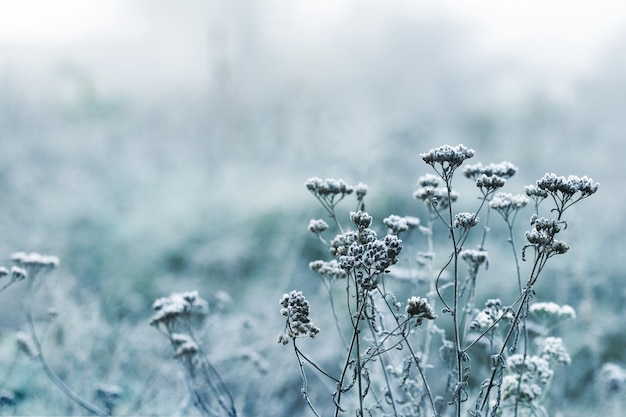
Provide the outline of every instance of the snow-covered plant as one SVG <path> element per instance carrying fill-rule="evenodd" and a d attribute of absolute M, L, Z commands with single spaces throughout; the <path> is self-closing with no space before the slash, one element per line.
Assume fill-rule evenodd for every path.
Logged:
<path fill-rule="evenodd" d="M 174 352 L 174 356 L 180 364 L 184 374 L 186 384 L 192 403 L 203 416 L 223 416 L 236 417 L 237 413 L 232 395 L 215 367 L 209 359 L 195 335 L 193 329 L 193 322 L 202 321 L 208 313 L 208 302 L 200 296 L 196 290 L 180 293 L 173 293 L 167 297 L 162 297 L 155 300 L 152 306 L 154 313 L 149 323 L 159 330 L 169 341 Z"/>
<path fill-rule="evenodd" d="M 288 318 L 278 341 L 283 344 L 293 343 L 303 382 L 302 392 L 312 412 L 317 416 L 341 414 L 403 416 L 504 416 L 547 415 L 543 402 L 547 398 L 555 370 L 572 362 L 562 339 L 549 334 L 561 321 L 576 318 L 573 307 L 546 302 L 534 304 L 535 287 L 551 258 L 568 252 L 570 246 L 560 238 L 567 225 L 564 213 L 574 204 L 594 194 L 599 186 L 588 177 L 546 175 L 519 194 L 500 191 L 519 169 L 510 162 L 468 165 L 461 172 L 475 183 L 479 197 L 474 210 L 458 212 L 455 207 L 461 195 L 454 190 L 455 174 L 476 152 L 462 145 L 454 146 L 444 145 L 419 156 L 434 171 L 421 176 L 413 196 L 426 207 L 426 216 L 392 214 L 383 220 L 385 233 L 377 232 L 373 216 L 364 211 L 367 185 L 350 186 L 344 180 L 312 178 L 306 181 L 306 187 L 322 205 L 335 228 L 335 238 L 325 236 L 331 228 L 324 219 L 311 219 L 308 229 L 327 247 L 330 259 L 310 262 L 310 269 L 319 275 L 329 297 L 331 318 L 339 335 L 340 345 L 335 348 L 343 357 L 338 368 L 319 363 L 297 343 L 300 338 L 317 336 L 308 345 L 317 346 L 324 337 L 325 329 L 314 326 L 309 316 L 311 309 L 309 302 L 296 290 L 281 299 L 281 313 Z M 506 278 L 518 288 L 515 298 L 489 298 L 481 309 L 476 307 L 481 286 L 478 277 L 489 265 L 488 237 L 492 226 L 491 212 L 498 213 L 504 224 L 512 255 L 511 272 Z M 306 380 L 309 366 L 333 387 L 330 412 L 320 412 Z M 398 266 L 414 229 L 425 237 L 424 247 L 416 252 L 410 272 Z M 532 201 L 534 205 L 523 243 L 513 228 L 518 215 Z M 350 211 L 345 225 L 336 206 L 357 190 L 356 211 Z M 437 262 L 434 234 L 439 231 L 446 235 L 448 244 L 443 261 Z M 549 204 L 543 218 L 539 211 Z M 475 248 L 468 247 L 472 241 L 478 242 Z M 339 299 L 335 293 L 340 290 L 344 293 Z"/>

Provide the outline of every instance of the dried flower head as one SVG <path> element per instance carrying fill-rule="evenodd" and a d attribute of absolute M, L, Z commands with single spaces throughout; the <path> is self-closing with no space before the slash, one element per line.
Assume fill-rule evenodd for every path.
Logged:
<path fill-rule="evenodd" d="M 433 320 L 437 318 L 435 314 L 434 310 L 430 304 L 428 303 L 427 299 L 415 296 L 413 296 L 407 300 L 406 311 L 409 317 L 417 319 L 416 325 L 421 325 L 424 319 L 428 319 Z"/>
<path fill-rule="evenodd" d="M 318 235 L 328 229 L 329 225 L 322 219 L 311 219 L 308 226 L 308 230 L 313 233 L 317 235 Z"/>
<path fill-rule="evenodd" d="M 510 215 L 515 213 L 519 210 L 527 205 L 530 199 L 524 195 L 519 194 L 515 195 L 508 193 L 500 192 L 495 194 L 489 203 L 489 206 L 500 214 L 505 220 L 509 219 Z"/>
<path fill-rule="evenodd" d="M 491 193 L 497 189 L 501 188 L 505 185 L 506 181 L 504 178 L 494 175 L 489 176 L 485 174 L 481 174 L 476 180 L 476 185 L 481 191 L 485 196 Z"/>
<path fill-rule="evenodd" d="M 309 268 L 313 271 L 317 272 L 321 277 L 326 278 L 332 281 L 338 279 L 347 278 L 347 272 L 342 268 L 337 260 L 334 259 L 328 262 L 320 260 L 314 261 L 309 264 Z"/>
<path fill-rule="evenodd" d="M 391 215 L 384 219 L 383 218 L 383 223 L 389 228 L 390 232 L 397 235 L 402 232 L 406 231 L 419 225 L 420 221 L 419 218 L 409 216 L 401 217 L 397 215 Z"/>
<path fill-rule="evenodd" d="M 453 172 L 466 160 L 474 156 L 475 151 L 461 144 L 454 147 L 447 145 L 432 149 L 429 152 L 419 155 L 425 162 L 433 167 L 437 173 L 445 179 L 450 178 Z M 441 168 L 441 172 L 437 170 L 439 166 Z"/>
<path fill-rule="evenodd" d="M 510 162 L 506 161 L 503 161 L 499 163 L 491 163 L 485 166 L 480 163 L 469 165 L 463 170 L 464 175 L 468 178 L 476 180 L 483 175 L 490 177 L 496 176 L 505 179 L 511 178 L 517 172 L 518 168 Z"/>
<path fill-rule="evenodd" d="M 460 213 L 456 214 L 454 219 L 453 226 L 454 228 L 458 228 L 469 229 L 475 226 L 479 223 L 479 218 L 475 213 L 463 212 Z"/>
<path fill-rule="evenodd" d="M 561 338 L 557 337 L 547 337 L 544 342 L 540 357 L 552 364 L 565 365 L 569 365 L 571 362 L 571 358 L 566 349 Z"/>
<path fill-rule="evenodd" d="M 23 268 L 22 268 L 14 266 L 11 269 L 11 281 L 13 282 L 17 282 L 23 280 L 28 276 L 28 272 Z"/>
<path fill-rule="evenodd" d="M 357 212 L 350 212 L 350 219 L 359 229 L 363 229 L 367 228 L 371 225 L 372 221 L 372 217 L 367 213 L 365 212 L 359 211 Z"/>
<path fill-rule="evenodd" d="M 433 174 L 428 173 L 418 178 L 418 186 L 423 187 L 427 187 L 436 188 L 441 186 L 442 182 L 441 178 Z"/>
<path fill-rule="evenodd" d="M 488 252 L 483 250 L 467 249 L 466 250 L 462 250 L 460 254 L 462 259 L 467 262 L 471 266 L 477 267 L 481 265 L 488 260 Z"/>
<path fill-rule="evenodd" d="M 514 399 L 523 404 L 532 404 L 541 397 L 543 390 L 540 385 L 533 382 L 532 379 L 527 378 L 523 378 L 520 384 L 520 374 L 509 374 L 503 377 L 501 389 L 503 401 Z"/>
<path fill-rule="evenodd" d="M 362 201 L 366 195 L 368 191 L 368 187 L 366 184 L 359 182 L 354 188 L 356 196 L 358 201 Z"/>
<path fill-rule="evenodd" d="M 175 350 L 175 357 L 181 357 L 190 360 L 195 357 L 199 350 L 199 345 L 193 339 L 190 335 L 182 333 L 174 333 L 170 336 L 170 340 Z"/>
<path fill-rule="evenodd" d="M 498 327 L 499 320 L 504 319 L 512 319 L 513 315 L 510 309 L 503 307 L 500 299 L 489 299 L 485 302 L 485 306 L 483 310 L 479 311 L 470 324 L 470 329 L 480 331 L 484 331 L 493 326 L 494 328 Z"/>
<path fill-rule="evenodd" d="M 11 255 L 11 260 L 15 262 L 17 266 L 27 271 L 26 275 L 34 280 L 38 273 L 42 271 L 48 271 L 58 266 L 60 262 L 57 256 L 43 255 L 34 252 L 30 253 L 20 252 L 16 252 Z"/>
<path fill-rule="evenodd" d="M 534 227 L 529 231 L 525 232 L 525 236 L 528 243 L 524 248 L 522 254 L 524 260 L 526 247 L 534 247 L 537 253 L 542 253 L 551 256 L 558 254 L 564 254 L 569 250 L 569 246 L 565 242 L 555 239 L 556 234 L 566 227 L 566 222 L 555 219 L 533 216 L 530 224 Z"/>
<path fill-rule="evenodd" d="M 556 205 L 556 210 L 561 214 L 568 208 L 575 203 L 597 192 L 600 185 L 587 176 L 580 177 L 573 175 L 567 177 L 559 176 L 552 173 L 548 173 L 536 182 L 536 186 L 526 186 L 525 190 L 528 196 L 534 199 L 537 204 L 550 194 Z"/>
<path fill-rule="evenodd" d="M 301 291 L 292 291 L 288 294 L 284 294 L 280 301 L 281 307 L 281 314 L 287 318 L 285 328 L 278 338 L 278 343 L 287 344 L 290 339 L 294 339 L 300 337 L 313 337 L 321 330 L 312 323 L 309 317 L 310 309 L 309 303 L 303 295 Z"/>
<path fill-rule="evenodd" d="M 182 293 L 174 293 L 167 297 L 161 297 L 154 301 L 152 307 L 155 311 L 149 323 L 155 326 L 163 325 L 170 330 L 180 321 L 187 321 L 193 317 L 198 318 L 202 318 L 208 314 L 208 302 L 199 296 L 197 291 L 191 291 Z"/>
<path fill-rule="evenodd" d="M 315 194 L 322 196 L 330 195 L 343 194 L 351 194 L 354 190 L 354 188 L 348 185 L 341 179 L 337 180 L 330 178 L 323 181 L 316 177 L 307 180 L 305 184 L 308 190 Z"/>
<path fill-rule="evenodd" d="M 458 200 L 459 194 L 452 189 L 449 194 L 447 188 L 437 188 L 430 186 L 426 186 L 417 190 L 413 194 L 414 198 L 421 200 L 427 205 L 431 205 L 440 209 L 445 209 L 452 203 Z"/>
<path fill-rule="evenodd" d="M 576 319 L 576 314 L 575 309 L 568 305 L 562 305 L 552 302 L 537 302 L 530 305 L 529 311 L 532 315 L 534 317 L 551 325 L 567 320 Z"/>

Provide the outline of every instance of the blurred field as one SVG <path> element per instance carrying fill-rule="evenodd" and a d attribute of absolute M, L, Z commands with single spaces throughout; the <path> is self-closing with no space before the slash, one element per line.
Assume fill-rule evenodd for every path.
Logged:
<path fill-rule="evenodd" d="M 306 228 L 309 219 L 323 214 L 303 185 L 310 176 L 332 177 L 369 184 L 368 209 L 379 223 L 387 214 L 424 215 L 412 196 L 418 177 L 428 171 L 418 154 L 438 145 L 462 143 L 478 151 L 474 162 L 511 161 L 521 169 L 505 190 L 516 194 L 545 173 L 588 175 L 602 185 L 597 195 L 574 208 L 568 237 L 572 250 L 550 267 L 550 281 L 538 286 L 537 299 L 572 304 L 580 315 L 562 334 L 574 360 L 563 380 L 563 415 L 588 415 L 603 406 L 596 402 L 599 367 L 605 362 L 626 363 L 626 332 L 622 320 L 626 294 L 623 287 L 624 178 L 626 84 L 625 35 L 618 37 L 590 71 L 566 82 L 566 94 L 555 94 L 548 84 L 514 63 L 483 53 L 464 29 L 442 17 L 432 20 L 374 7 L 354 8 L 356 13 L 325 21 L 325 27 L 296 29 L 289 12 L 270 2 L 257 2 L 255 8 L 215 2 L 184 7 L 158 2 L 158 6 L 136 5 L 118 35 L 68 44 L 0 44 L 0 232 L 0 263 L 10 267 L 9 254 L 20 250 L 59 255 L 61 263 L 39 292 L 41 318 L 49 307 L 58 310 L 56 321 L 47 324 L 46 351 L 71 384 L 86 389 L 100 381 L 119 384 L 124 390 L 120 414 L 172 415 L 184 398 L 184 387 L 164 339 L 147 324 L 154 298 L 174 292 L 196 289 L 216 307 L 222 290 L 234 300 L 211 315 L 201 333 L 210 352 L 238 393 L 243 415 L 293 415 L 302 411 L 298 370 L 275 339 L 282 326 L 277 303 L 283 292 L 299 288 L 311 294 L 314 315 L 324 309 L 318 279 L 307 267 L 309 261 L 326 256 Z M 48 383 L 36 363 L 22 358 L 3 387 L 21 393 L 20 401 L 0 409 L 5 414 L 80 414 Z M 24 327 L 19 287 L 0 293 L 0 374 L 11 366 L 15 331 Z M 490 282 L 506 291 L 496 264 Z M 139 36 L 124 35 L 136 23 Z M 263 357 L 261 362 L 250 361 L 250 351 Z"/>

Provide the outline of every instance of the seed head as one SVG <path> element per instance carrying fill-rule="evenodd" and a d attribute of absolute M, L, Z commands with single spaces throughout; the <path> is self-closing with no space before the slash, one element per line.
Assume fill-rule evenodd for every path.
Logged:
<path fill-rule="evenodd" d="M 427 299 L 415 296 L 413 296 L 407 300 L 406 311 L 409 317 L 413 317 L 417 318 L 417 326 L 423 323 L 423 319 L 428 319 L 433 320 L 437 318 L 432 307 L 428 302 Z"/>

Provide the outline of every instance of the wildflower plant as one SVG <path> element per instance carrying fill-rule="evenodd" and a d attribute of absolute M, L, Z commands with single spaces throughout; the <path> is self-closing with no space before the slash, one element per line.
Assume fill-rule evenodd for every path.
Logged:
<path fill-rule="evenodd" d="M 313 403 L 307 382 L 307 369 L 311 367 L 333 386 L 331 413 L 334 417 L 348 411 L 357 415 L 430 416 L 506 416 L 547 415 L 544 405 L 556 369 L 572 362 L 562 340 L 549 333 L 563 320 L 576 318 L 572 307 L 533 302 L 536 285 L 551 258 L 568 252 L 570 246 L 560 238 L 567 225 L 564 211 L 598 191 L 598 184 L 587 177 L 546 175 L 518 195 L 502 191 L 508 181 L 519 169 L 510 162 L 468 165 L 462 170 L 464 177 L 474 181 L 480 198 L 472 211 L 457 211 L 454 207 L 460 196 L 454 189 L 457 170 L 476 153 L 463 145 L 454 146 L 444 145 L 419 156 L 434 171 L 421 176 L 414 197 L 426 207 L 427 217 L 390 215 L 382 221 L 386 234 L 379 235 L 374 217 L 364 211 L 365 191 L 357 192 L 357 211 L 350 211 L 344 226 L 337 204 L 356 190 L 368 190 L 362 183 L 353 188 L 341 180 L 312 178 L 306 181 L 306 187 L 322 205 L 337 230 L 334 238 L 326 237 L 331 228 L 323 219 L 310 220 L 309 229 L 327 247 L 331 259 L 311 261 L 310 269 L 319 275 L 329 296 L 332 318 L 343 345 L 341 367 L 326 369 L 296 345 L 298 339 L 324 338 L 325 329 L 314 326 L 309 317 L 311 308 L 300 292 L 294 291 L 281 298 L 281 313 L 287 318 L 285 328 L 277 340 L 283 345 L 292 341 L 303 381 L 302 393 L 314 415 L 321 415 Z M 510 282 L 517 285 L 518 295 L 513 299 L 490 298 L 481 309 L 476 307 L 481 274 L 489 265 L 488 237 L 492 221 L 492 211 L 504 222 L 512 255 Z M 405 299 L 397 297 L 391 289 L 401 283 L 393 278 L 396 265 L 405 253 L 404 237 L 410 229 L 418 229 L 425 238 L 425 246 L 416 252 L 411 290 L 416 294 Z M 513 226 L 520 213 L 532 201 L 535 206 L 521 244 Z M 448 238 L 447 255 L 438 264 L 433 235 L 442 226 Z M 528 332 L 530 320 L 543 330 L 538 334 Z M 341 307 L 337 303 L 336 291 L 343 291 Z M 472 241 L 478 242 L 475 248 L 468 247 Z"/>
<path fill-rule="evenodd" d="M 93 403 L 70 387 L 52 368 L 45 355 L 42 341 L 37 330 L 33 314 L 34 297 L 40 285 L 44 275 L 58 266 L 60 262 L 58 257 L 50 255 L 44 255 L 37 253 L 15 252 L 10 257 L 15 264 L 10 271 L 4 267 L 0 267 L 0 278 L 6 281 L 0 288 L 1 292 L 18 283 L 25 282 L 26 286 L 26 295 L 24 301 L 24 307 L 26 320 L 27 332 L 18 332 L 17 337 L 18 346 L 21 351 L 38 360 L 48 378 L 64 395 L 90 413 L 99 416 L 111 415 L 114 405 L 113 401 L 103 408 Z"/>
<path fill-rule="evenodd" d="M 209 359 L 193 330 L 193 323 L 201 322 L 208 313 L 208 302 L 200 296 L 196 290 L 180 293 L 173 293 L 167 297 L 162 297 L 155 300 L 152 306 L 154 313 L 149 323 L 156 328 L 167 338 L 184 373 L 186 385 L 192 402 L 198 411 L 205 416 L 223 416 L 236 417 L 237 413 L 232 395 L 215 367 Z"/>

